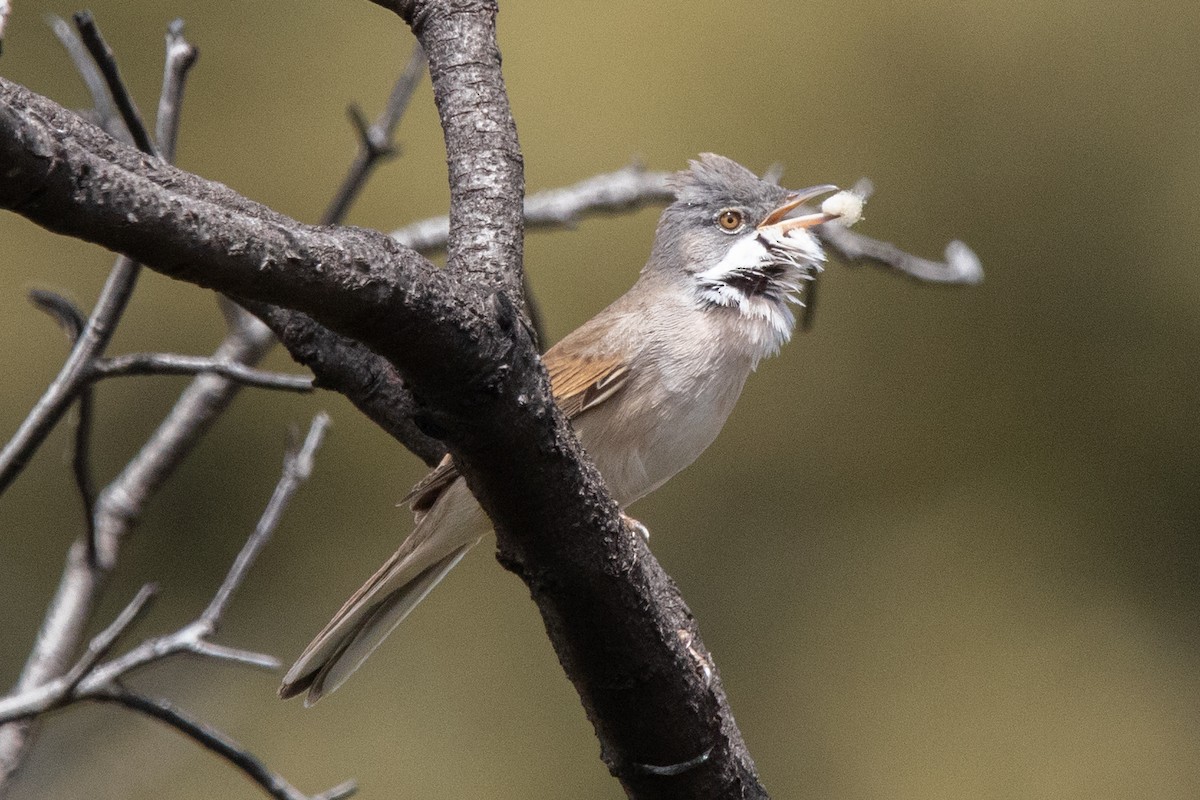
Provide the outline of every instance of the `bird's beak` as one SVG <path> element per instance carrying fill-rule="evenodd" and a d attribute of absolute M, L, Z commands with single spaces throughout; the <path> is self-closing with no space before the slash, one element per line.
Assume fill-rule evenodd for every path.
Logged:
<path fill-rule="evenodd" d="M 757 227 L 758 233 L 769 232 L 782 236 L 795 229 L 812 227 L 836 218 L 836 216 L 820 212 L 787 219 L 788 214 L 804 203 L 820 195 L 838 191 L 839 187 L 832 185 L 818 185 L 788 195 L 784 203 L 770 213 Z"/>

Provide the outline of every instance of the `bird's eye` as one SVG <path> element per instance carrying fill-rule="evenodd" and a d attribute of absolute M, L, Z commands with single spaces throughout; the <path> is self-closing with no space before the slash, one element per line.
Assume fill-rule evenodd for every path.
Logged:
<path fill-rule="evenodd" d="M 733 232 L 741 228 L 743 224 L 743 214 L 739 211 L 735 209 L 727 209 L 719 213 L 716 221 L 721 228 L 728 232 Z"/>

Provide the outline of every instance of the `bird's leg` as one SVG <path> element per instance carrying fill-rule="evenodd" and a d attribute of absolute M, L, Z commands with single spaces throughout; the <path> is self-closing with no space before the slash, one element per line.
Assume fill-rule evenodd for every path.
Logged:
<path fill-rule="evenodd" d="M 650 539 L 650 533 L 648 529 L 644 524 L 625 513 L 621 512 L 622 519 L 628 529 L 635 534 L 641 537 L 644 543 L 648 544 Z"/>

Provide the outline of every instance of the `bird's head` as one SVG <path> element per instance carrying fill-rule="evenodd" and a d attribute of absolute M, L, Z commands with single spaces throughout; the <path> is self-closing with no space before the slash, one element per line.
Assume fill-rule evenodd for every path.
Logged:
<path fill-rule="evenodd" d="M 647 272 L 658 272 L 658 276 L 683 281 L 700 307 L 726 310 L 767 324 L 776 348 L 789 337 L 795 321 L 788 303 L 799 303 L 800 284 L 821 268 L 825 253 L 810 228 L 836 218 L 835 213 L 800 213 L 804 202 L 839 190 L 828 184 L 792 192 L 761 178 L 732 160 L 713 154 L 702 154 L 688 169 L 674 175 L 671 182 L 677 198 L 662 214 Z"/>

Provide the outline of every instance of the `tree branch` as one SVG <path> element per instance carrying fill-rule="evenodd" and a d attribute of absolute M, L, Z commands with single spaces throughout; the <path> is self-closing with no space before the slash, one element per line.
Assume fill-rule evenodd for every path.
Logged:
<path fill-rule="evenodd" d="M 635 163 L 612 172 L 591 177 L 570 186 L 541 191 L 526 198 L 524 204 L 524 223 L 526 229 L 572 227 L 585 217 L 595 214 L 628 212 L 652 204 L 664 204 L 673 199 L 673 192 L 665 186 L 669 173 L 648 171 L 642 165 Z M 393 231 L 390 235 L 402 244 L 422 253 L 431 253 L 446 248 L 449 230 L 449 217 L 441 216 L 423 220 Z"/>
<path fill-rule="evenodd" d="M 278 774 L 272 771 L 259 759 L 223 733 L 189 716 L 166 701 L 150 698 L 119 686 L 114 686 L 89 698 L 100 701 L 114 703 L 157 720 L 173 728 L 235 766 L 267 793 L 278 800 L 339 800 L 353 795 L 357 789 L 354 781 L 348 781 L 317 795 L 308 796 L 297 789 Z"/>
<path fill-rule="evenodd" d="M 117 619 L 93 639 L 86 652 L 68 672 L 29 690 L 0 699 L 0 723 L 29 718 L 85 699 L 116 702 L 170 724 L 235 765 L 273 796 L 285 800 L 309 799 L 220 732 L 190 718 L 163 701 L 152 700 L 123 688 L 121 680 L 141 667 L 182 652 L 274 669 L 279 661 L 269 656 L 215 644 L 208 639 L 216 632 L 230 600 L 275 529 L 281 515 L 300 484 L 311 475 L 315 455 L 328 428 L 329 418 L 323 413 L 314 418 L 304 442 L 298 446 L 294 442 L 287 450 L 281 477 L 256 529 L 246 542 L 208 606 L 196 620 L 171 634 L 148 639 L 122 656 L 100 665 L 100 661 L 143 611 L 156 591 L 154 585 L 145 585 Z M 355 790 L 352 782 L 315 797 L 346 797 Z"/>
<path fill-rule="evenodd" d="M 405 69 L 399 77 L 380 116 L 372 125 L 368 126 L 358 106 L 350 106 L 349 113 L 359 137 L 359 151 L 347 174 L 322 219 L 322 224 L 337 224 L 343 221 L 351 205 L 375 166 L 383 160 L 392 157 L 396 151 L 393 141 L 395 130 L 404 114 L 425 70 L 426 62 L 424 51 L 417 44 Z"/>
<path fill-rule="evenodd" d="M 256 369 L 237 362 L 219 361 L 209 357 L 190 356 L 170 353 L 132 353 L 97 360 L 93 365 L 92 379 L 125 376 L 214 374 L 225 377 L 244 386 L 305 393 L 313 391 L 313 380 L 308 376 L 282 374 Z"/>
<path fill-rule="evenodd" d="M 198 59 L 198 50 L 183 37 L 184 21 L 176 18 L 169 26 L 166 36 L 166 54 L 164 62 L 164 72 L 156 118 L 155 140 L 162 158 L 169 163 L 174 163 L 181 118 L 181 107 L 187 75 Z"/>
<path fill-rule="evenodd" d="M 93 392 L 91 386 L 82 386 L 78 393 L 78 421 L 75 431 L 72 456 L 72 469 L 82 502 L 88 560 L 94 563 L 96 556 L 94 517 L 95 492 L 90 467 L 90 440 L 93 412 Z M 87 324 L 87 319 L 76 305 L 66 298 L 53 292 L 34 289 L 29 292 L 29 298 L 35 306 L 53 317 L 66 334 L 71 347 L 75 347 Z"/>
<path fill-rule="evenodd" d="M 103 77 L 118 112 L 136 147 L 143 152 L 153 156 L 158 156 L 158 150 L 151 140 L 138 110 L 120 74 L 114 54 L 102 36 L 90 11 L 78 11 L 73 16 L 73 20 L 84 44 Z"/>

